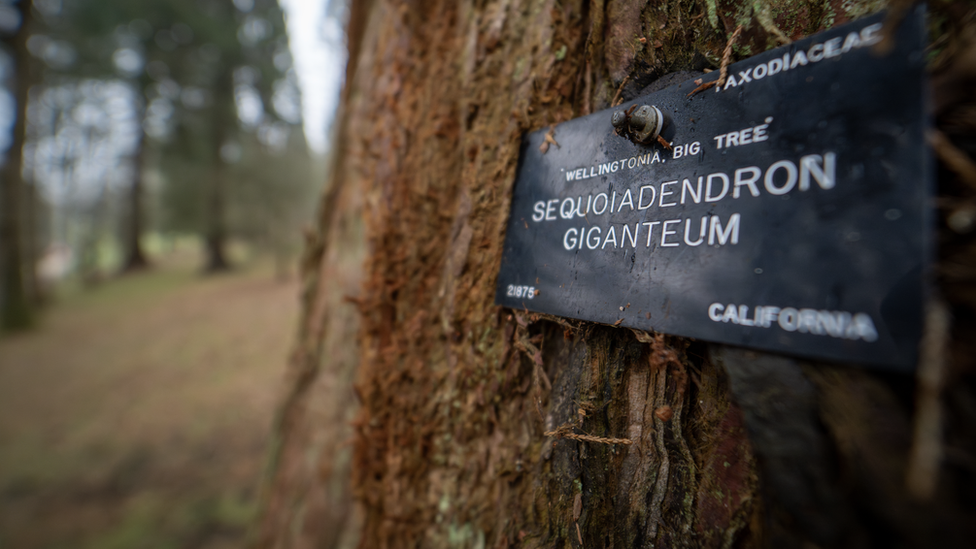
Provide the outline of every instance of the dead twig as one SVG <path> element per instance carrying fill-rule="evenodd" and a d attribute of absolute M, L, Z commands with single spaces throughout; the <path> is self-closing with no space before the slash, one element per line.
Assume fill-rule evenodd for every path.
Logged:
<path fill-rule="evenodd" d="M 720 69 L 720 77 L 716 80 L 702 83 L 700 79 L 695 81 L 700 85 L 687 95 L 689 97 L 697 93 L 708 89 L 715 86 L 723 86 L 727 80 L 728 72 L 728 67 L 731 61 L 732 49 L 743 29 L 743 27 L 740 23 L 729 38 L 723 53 Z"/>
<path fill-rule="evenodd" d="M 544 432 L 545 437 L 564 438 L 586 442 L 590 442 L 604 444 L 620 444 L 629 445 L 634 444 L 632 440 L 624 438 L 601 437 L 592 435 L 575 433 L 573 429 L 577 427 L 569 422 L 553 430 Z"/>
<path fill-rule="evenodd" d="M 688 93 L 686 97 L 691 97 L 691 96 L 715 86 L 717 81 L 713 80 L 708 82 L 703 82 L 703 79 L 700 78 L 695 80 L 695 84 L 700 84 L 694 89 Z"/>
<path fill-rule="evenodd" d="M 729 39 L 723 52 L 723 56 L 720 68 L 720 76 L 718 80 L 718 85 L 724 85 L 727 79 L 728 73 L 728 67 L 731 61 L 733 46 L 743 30 L 743 26 L 739 24 Z"/>
<path fill-rule="evenodd" d="M 620 85 L 611 103 L 611 107 L 615 107 L 619 105 L 622 101 L 621 97 L 624 87 L 630 80 L 631 76 L 628 74 L 623 80 Z"/>
<path fill-rule="evenodd" d="M 550 145 L 554 145 L 558 148 L 561 148 L 558 142 L 554 138 L 555 128 L 555 124 L 550 126 L 548 132 L 544 136 L 544 142 L 540 145 L 539 149 L 540 153 L 545 154 L 548 150 Z"/>

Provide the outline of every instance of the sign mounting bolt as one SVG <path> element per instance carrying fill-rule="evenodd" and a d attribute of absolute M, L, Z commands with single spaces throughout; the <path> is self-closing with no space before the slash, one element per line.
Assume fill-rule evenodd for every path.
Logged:
<path fill-rule="evenodd" d="M 619 135 L 626 136 L 636 143 L 647 144 L 652 142 L 659 136 L 665 125 L 665 117 L 658 107 L 651 105 L 635 105 L 627 110 L 617 110 L 612 115 L 611 122 Z"/>

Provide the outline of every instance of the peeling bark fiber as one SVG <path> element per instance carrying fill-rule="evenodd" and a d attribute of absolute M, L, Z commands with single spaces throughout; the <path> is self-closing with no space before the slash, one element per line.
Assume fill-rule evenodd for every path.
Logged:
<path fill-rule="evenodd" d="M 944 228 L 958 209 L 975 203 L 963 170 L 940 170 L 940 261 L 936 281 L 952 321 L 930 347 L 944 350 L 928 378 L 882 375 L 848 365 L 811 364 L 790 358 L 504 309 L 492 304 L 522 134 L 610 106 L 617 94 L 625 100 L 707 70 L 718 70 L 728 38 L 742 25 L 732 56 L 734 61 L 884 8 L 880 1 L 583 0 L 369 1 L 352 3 L 349 27 L 350 63 L 339 117 L 331 175 L 303 259 L 303 313 L 290 363 L 256 543 L 264 548 L 525 547 L 965 547 L 976 539 L 976 397 L 971 333 L 976 317 L 976 249 L 969 234 Z M 976 72 L 974 11 L 960 1 L 932 7 L 939 124 L 965 165 L 976 126 L 972 93 Z"/>

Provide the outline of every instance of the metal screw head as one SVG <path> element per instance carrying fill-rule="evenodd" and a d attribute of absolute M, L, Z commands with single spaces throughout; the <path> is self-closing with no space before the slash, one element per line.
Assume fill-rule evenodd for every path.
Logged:
<path fill-rule="evenodd" d="M 650 121 L 649 118 L 653 116 L 653 112 L 650 107 L 646 105 L 642 105 L 631 115 L 630 124 L 633 129 L 638 131 L 645 129 Z"/>
<path fill-rule="evenodd" d="M 627 116 L 625 110 L 618 110 L 613 113 L 612 117 L 611 122 L 614 127 L 618 129 L 625 129 L 627 122 Z"/>
<path fill-rule="evenodd" d="M 664 117 L 662 112 L 655 106 L 642 105 L 630 116 L 630 124 L 634 132 L 633 138 L 640 143 L 648 143 L 657 138 L 664 126 Z"/>

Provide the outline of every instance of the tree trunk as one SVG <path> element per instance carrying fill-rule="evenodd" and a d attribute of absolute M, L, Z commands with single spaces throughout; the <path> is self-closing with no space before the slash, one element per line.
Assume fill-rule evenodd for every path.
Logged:
<path fill-rule="evenodd" d="M 955 270 L 939 279 L 955 321 L 948 329 L 945 309 L 934 306 L 919 380 L 757 352 L 498 308 L 493 300 L 522 134 L 608 107 L 618 90 L 627 101 L 670 72 L 716 69 L 729 36 L 740 22 L 745 26 L 737 52 L 759 52 L 778 44 L 776 36 L 798 38 L 873 11 L 871 2 L 720 2 L 502 0 L 485 2 L 353 2 L 349 26 L 350 55 L 329 186 L 303 262 L 303 315 L 276 430 L 277 439 L 257 545 L 267 547 L 777 547 L 964 546 L 974 538 L 972 491 L 976 477 L 976 404 L 969 337 L 976 314 L 972 241 L 951 241 Z M 955 3 L 933 14 L 963 52 L 967 7 Z M 952 175 L 942 174 L 942 195 L 970 196 Z M 588 437 L 545 436 L 565 425 Z M 940 350 L 951 353 L 947 367 L 937 358 Z"/>
<path fill-rule="evenodd" d="M 230 265 L 226 258 L 225 247 L 227 237 L 225 209 L 226 205 L 226 163 L 221 154 L 221 150 L 225 143 L 228 130 L 236 121 L 227 111 L 233 108 L 234 102 L 233 93 L 232 66 L 226 68 L 218 75 L 215 90 L 215 104 L 213 108 L 211 154 L 212 152 L 212 168 L 205 211 L 206 234 L 205 239 L 207 257 L 204 272 L 212 273 L 230 270 Z"/>
<path fill-rule="evenodd" d="M 0 303 L 2 314 L 0 328 L 11 330 L 28 328 L 32 322 L 32 310 L 26 283 L 32 278 L 26 271 L 35 267 L 25 260 L 23 231 L 30 231 L 33 227 L 27 227 L 21 214 L 25 206 L 24 185 L 22 176 L 23 148 L 26 136 L 26 122 L 28 94 L 30 87 L 30 56 L 26 44 L 29 33 L 31 14 L 31 2 L 23 0 L 16 5 L 22 22 L 16 33 L 4 41 L 13 57 L 15 66 L 14 89 L 15 110 L 11 145 L 8 151 L 0 183 L 2 191 L 0 202 L 0 265 L 2 280 L 0 291 Z"/>
<path fill-rule="evenodd" d="M 144 211 L 144 185 L 143 176 L 145 161 L 145 141 L 144 134 L 141 130 L 135 160 L 133 179 L 129 191 L 129 217 L 125 235 L 126 259 L 123 268 L 124 273 L 142 270 L 150 266 L 142 245 L 142 238 L 145 228 Z"/>

